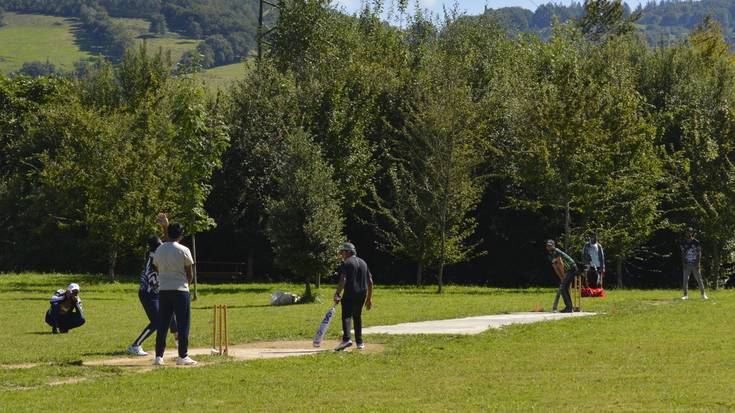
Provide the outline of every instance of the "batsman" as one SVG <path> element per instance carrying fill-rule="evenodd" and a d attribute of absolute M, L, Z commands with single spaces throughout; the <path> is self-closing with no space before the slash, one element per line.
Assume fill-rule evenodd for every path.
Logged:
<path fill-rule="evenodd" d="M 338 268 L 339 280 L 334 297 L 335 304 L 341 303 L 341 312 L 343 332 L 342 341 L 335 350 L 340 351 L 352 346 L 351 333 L 351 321 L 354 320 L 355 340 L 358 349 L 364 349 L 364 342 L 362 336 L 362 321 L 361 317 L 363 304 L 369 311 L 372 306 L 373 280 L 370 271 L 366 262 L 357 256 L 355 246 L 351 243 L 344 243 L 340 248 L 340 254 L 343 262 Z"/>

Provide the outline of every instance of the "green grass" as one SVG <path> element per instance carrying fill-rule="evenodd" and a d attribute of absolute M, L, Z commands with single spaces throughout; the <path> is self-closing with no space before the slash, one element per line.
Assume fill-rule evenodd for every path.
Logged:
<path fill-rule="evenodd" d="M 5 25 L 0 28 L 0 73 L 6 74 L 21 68 L 24 62 L 37 61 L 48 61 L 66 70 L 72 70 L 74 62 L 89 57 L 88 53 L 82 51 L 75 41 L 74 30 L 74 20 L 50 16 L 11 13 L 7 12 L 4 19 Z"/>
<path fill-rule="evenodd" d="M 185 52 L 195 49 L 200 41 L 196 39 L 186 38 L 174 32 L 169 32 L 162 36 L 152 36 L 149 30 L 150 22 L 144 19 L 128 18 L 113 18 L 114 21 L 135 33 L 139 43 L 146 43 L 148 50 L 155 52 L 161 49 L 164 51 L 169 51 L 174 64 L 180 60 Z"/>
<path fill-rule="evenodd" d="M 170 410 L 191 409 L 206 411 L 337 411 L 349 406 L 356 411 L 616 411 L 733 411 L 735 402 L 731 395 L 735 380 L 732 316 L 735 311 L 735 291 L 712 291 L 710 301 L 680 301 L 678 291 L 611 291 L 606 299 L 584 299 L 585 309 L 607 314 L 560 321 L 508 327 L 474 336 L 369 336 L 366 343 L 384 343 L 384 353 L 330 353 L 294 358 L 240 362 L 225 361 L 196 369 L 168 368 L 142 373 L 111 367 L 81 367 L 79 360 L 119 355 L 145 324 L 133 281 L 110 284 L 98 276 L 0 275 L 0 323 L 4 333 L 0 339 L 0 364 L 43 363 L 32 368 L 0 369 L 0 411 L 36 411 L 47 408 L 51 400 L 66 400 L 73 393 L 75 411 L 143 411 L 165 407 Z M 266 304 L 273 289 L 300 291 L 301 286 L 266 284 L 200 285 L 200 299 L 193 304 L 191 346 L 204 347 L 209 343 L 212 304 L 228 303 L 231 341 L 237 343 L 265 340 L 310 339 L 328 304 L 271 307 Z M 432 289 L 377 287 L 374 309 L 364 315 L 366 326 L 413 321 L 530 310 L 538 303 L 547 308 L 554 296 L 551 289 L 507 290 L 451 286 L 440 296 Z M 50 335 L 42 319 L 50 292 L 72 280 L 80 282 L 88 323 L 66 335 Z M 77 377 L 84 380 L 59 386 L 48 385 Z M 338 338 L 339 323 L 330 327 L 330 338 Z M 332 287 L 321 290 L 328 298 Z"/>
<path fill-rule="evenodd" d="M 250 69 L 255 63 L 252 61 L 245 61 L 245 62 L 221 66 L 205 70 L 196 74 L 195 78 L 200 81 L 210 90 L 226 90 L 232 87 L 235 82 L 244 78 L 246 71 Z"/>

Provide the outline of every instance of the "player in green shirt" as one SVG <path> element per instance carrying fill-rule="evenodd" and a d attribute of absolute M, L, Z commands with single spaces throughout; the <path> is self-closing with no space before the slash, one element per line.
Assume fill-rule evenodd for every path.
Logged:
<path fill-rule="evenodd" d="M 565 308 L 560 312 L 565 313 L 569 313 L 573 312 L 573 306 L 569 292 L 569 287 L 572 281 L 578 272 L 577 266 L 573 259 L 563 251 L 557 248 L 554 240 L 547 240 L 545 246 L 547 252 L 547 256 L 556 274 L 560 280 L 560 285 L 555 298 L 552 309 L 555 313 L 557 311 L 559 296 L 563 297 Z"/>

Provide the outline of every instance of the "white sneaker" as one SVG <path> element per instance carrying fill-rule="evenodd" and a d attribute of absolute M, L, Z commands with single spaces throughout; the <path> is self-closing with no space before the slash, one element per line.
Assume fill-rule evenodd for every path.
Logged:
<path fill-rule="evenodd" d="M 708 296 L 705 294 L 702 295 L 702 300 L 708 300 Z"/>
<path fill-rule="evenodd" d="M 159 357 L 157 355 L 154 360 L 154 365 L 158 365 L 159 366 L 164 364 L 164 362 L 163 357 Z"/>
<path fill-rule="evenodd" d="M 356 348 L 359 349 L 363 349 L 365 348 L 365 344 L 361 342 L 359 343 L 357 343 Z"/>
<path fill-rule="evenodd" d="M 183 357 L 185 358 L 177 357 L 176 365 L 195 365 L 199 364 L 194 360 L 189 357 L 189 356 Z"/>
<path fill-rule="evenodd" d="M 143 350 L 141 346 L 139 346 L 129 345 L 127 349 L 127 353 L 132 355 L 141 356 L 146 356 L 149 354 Z"/>
<path fill-rule="evenodd" d="M 349 347 L 353 344 L 351 340 L 347 340 L 340 343 L 335 349 L 335 351 L 341 351 Z"/>
<path fill-rule="evenodd" d="M 682 297 L 682 300 L 688 300 L 688 296 L 686 295 Z"/>

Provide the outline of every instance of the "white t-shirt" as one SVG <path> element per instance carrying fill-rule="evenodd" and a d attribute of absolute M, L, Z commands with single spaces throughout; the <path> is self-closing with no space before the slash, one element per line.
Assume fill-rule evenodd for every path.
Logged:
<path fill-rule="evenodd" d="M 158 270 L 159 287 L 159 291 L 167 291 L 176 290 L 189 292 L 185 266 L 194 264 L 190 250 L 177 242 L 165 242 L 156 250 L 153 262 Z"/>
<path fill-rule="evenodd" d="M 592 265 L 593 265 L 597 268 L 601 267 L 600 253 L 599 244 L 597 243 L 593 243 L 595 244 L 588 243 L 589 247 L 589 253 L 591 260 Z"/>

